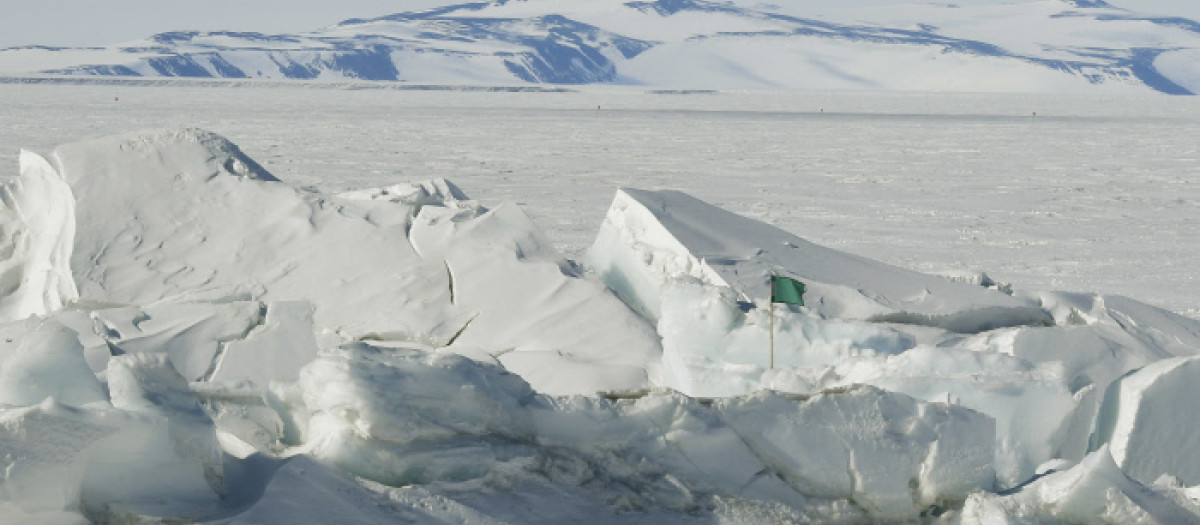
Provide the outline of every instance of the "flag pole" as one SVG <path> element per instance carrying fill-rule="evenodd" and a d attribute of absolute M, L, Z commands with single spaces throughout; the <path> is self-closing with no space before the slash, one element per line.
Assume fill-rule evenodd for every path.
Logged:
<path fill-rule="evenodd" d="M 775 284 L 774 276 L 772 276 L 770 283 L 770 299 L 769 297 L 770 304 L 769 308 L 770 328 L 770 369 L 774 369 L 774 322 Z"/>

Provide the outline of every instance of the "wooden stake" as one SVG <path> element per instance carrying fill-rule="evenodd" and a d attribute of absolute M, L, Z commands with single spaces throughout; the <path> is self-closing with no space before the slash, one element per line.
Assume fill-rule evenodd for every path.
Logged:
<path fill-rule="evenodd" d="M 773 275 L 770 280 L 769 293 L 769 332 L 770 350 L 769 369 L 773 370 L 774 366 L 774 318 L 775 290 L 775 279 Z"/>
<path fill-rule="evenodd" d="M 769 311 L 770 321 L 770 369 L 774 369 L 774 301 L 772 301 L 770 305 Z"/>

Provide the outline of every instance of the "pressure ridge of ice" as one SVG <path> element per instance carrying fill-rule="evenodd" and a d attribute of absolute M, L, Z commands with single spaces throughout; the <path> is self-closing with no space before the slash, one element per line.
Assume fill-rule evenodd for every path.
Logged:
<path fill-rule="evenodd" d="M 583 265 L 564 259 L 519 207 L 505 203 L 488 210 L 445 179 L 330 194 L 281 182 L 221 136 L 187 128 L 101 138 L 62 146 L 48 156 L 22 151 L 19 172 L 0 186 L 0 523 L 134 523 L 141 519 L 214 523 L 617 523 L 931 522 L 980 524 L 1053 522 L 1200 523 L 1200 463 L 1191 454 L 1200 429 L 1186 411 L 1200 381 L 1200 323 L 1127 298 L 1002 287 L 981 273 L 943 277 L 920 274 L 821 246 L 674 191 L 619 190 Z M 770 304 L 769 276 L 785 275 L 806 283 L 805 306 Z"/>

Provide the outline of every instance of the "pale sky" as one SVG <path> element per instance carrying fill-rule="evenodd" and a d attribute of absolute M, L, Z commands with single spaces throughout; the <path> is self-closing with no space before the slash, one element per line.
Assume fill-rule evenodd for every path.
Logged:
<path fill-rule="evenodd" d="M 367 18 L 436 6 L 470 2 L 475 0 L 0 0 L 0 48 L 23 45 L 78 46 L 115 44 L 144 38 L 157 33 L 176 30 L 222 30 L 279 33 L 311 31 L 351 18 Z"/>
<path fill-rule="evenodd" d="M 441 5 L 464 3 L 476 0 L 65 0 L 0 0 L 0 48 L 23 45 L 77 46 L 116 44 L 141 39 L 156 33 L 174 30 L 225 30 L 276 33 L 312 31 L 351 18 L 366 18 Z M 1108 0 L 1111 4 L 1140 12 L 1180 16 L 1200 20 L 1200 0 Z M 903 3 L 926 2 L 930 0 L 873 0 L 878 3 Z M 839 0 L 822 0 L 840 4 Z M 960 5 L 972 2 L 959 0 Z"/>

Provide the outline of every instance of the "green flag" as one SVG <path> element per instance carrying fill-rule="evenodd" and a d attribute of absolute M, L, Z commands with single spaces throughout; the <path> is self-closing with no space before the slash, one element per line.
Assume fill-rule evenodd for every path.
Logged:
<path fill-rule="evenodd" d="M 771 303 L 788 303 L 802 306 L 804 305 L 802 296 L 806 290 L 805 284 L 790 278 L 779 276 L 771 276 Z"/>

